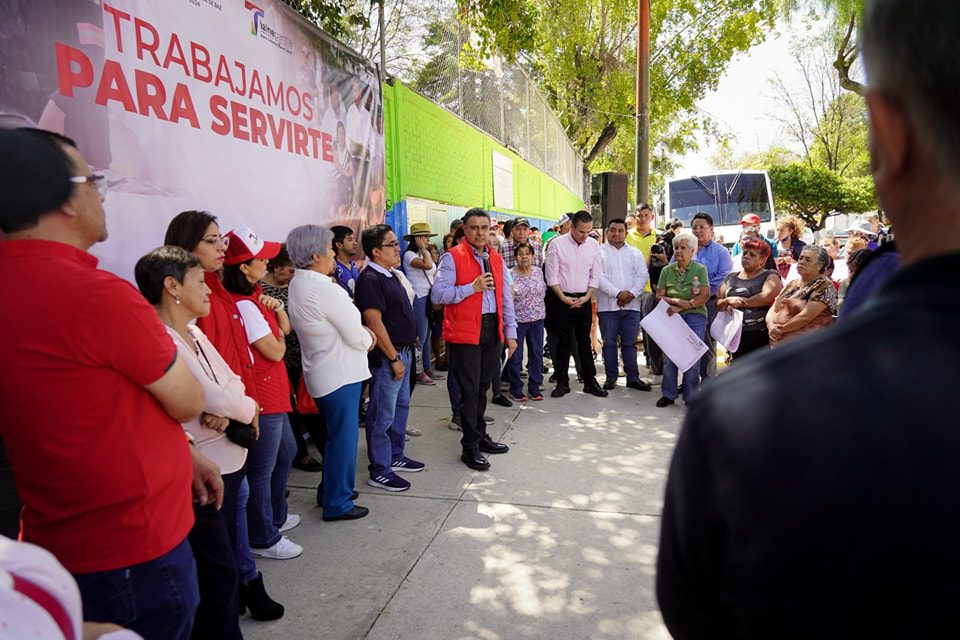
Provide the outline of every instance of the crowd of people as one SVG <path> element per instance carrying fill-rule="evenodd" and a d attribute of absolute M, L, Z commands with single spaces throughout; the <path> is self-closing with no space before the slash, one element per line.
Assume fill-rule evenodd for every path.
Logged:
<path fill-rule="evenodd" d="M 97 267 L 89 248 L 107 238 L 104 184 L 69 138 L 33 129 L 0 132 L 0 174 L 7 198 L 0 209 L 0 262 L 16 302 L 30 300 L 29 314 L 12 307 L 1 319 L 3 371 L 2 404 L 8 413 L 0 428 L 23 503 L 20 537 L 50 553 L 71 575 L 55 574 L 61 591 L 79 593 L 84 627 L 70 617 L 54 616 L 66 637 L 96 637 L 126 629 L 145 638 L 240 638 L 239 616 L 272 621 L 286 612 L 267 592 L 257 559 L 293 560 L 304 549 L 284 534 L 302 522 L 288 507 L 287 481 L 293 467 L 321 474 L 316 498 L 325 522 L 356 520 L 370 512 L 356 503 L 356 457 L 361 424 L 366 442 L 368 487 L 403 492 L 426 464 L 408 455 L 410 397 L 416 386 L 446 381 L 463 465 L 482 472 L 510 448 L 488 435 L 487 392 L 499 403 L 542 401 L 549 356 L 555 399 L 570 394 L 570 358 L 584 393 L 603 398 L 617 388 L 622 369 L 626 388 L 647 393 L 659 382 L 658 408 L 693 400 L 668 483 L 658 575 L 659 598 L 670 631 L 688 638 L 770 630 L 771 615 L 786 625 L 798 600 L 769 594 L 783 566 L 802 576 L 791 589 L 809 597 L 820 567 L 848 550 L 823 538 L 806 554 L 780 542 L 810 507 L 849 539 L 847 508 L 889 525 L 868 542 L 879 549 L 916 539 L 906 528 L 881 517 L 862 497 L 871 487 L 887 498 L 918 499 L 908 510 L 936 538 L 921 569 L 899 566 L 904 585 L 935 584 L 933 564 L 955 566 L 956 509 L 945 509 L 924 476 L 953 487 L 955 438 L 944 431 L 934 401 L 919 403 L 927 440 L 911 448 L 904 434 L 887 435 L 898 406 L 918 408 L 890 382 L 897 369 L 875 354 L 875 337 L 912 322 L 917 338 L 908 351 L 934 370 L 923 397 L 942 398 L 955 375 L 939 374 L 955 364 L 955 297 L 945 297 L 957 234 L 932 237 L 910 217 L 914 202 L 953 185 L 934 138 L 878 133 L 878 187 L 906 241 L 900 251 L 878 217 L 869 213 L 850 228 L 845 247 L 832 237 L 805 244 L 802 223 L 790 216 L 779 221 L 776 239 L 760 237 L 758 216 L 747 214 L 733 252 L 715 240 L 710 214 L 693 215 L 690 234 L 674 219 L 659 233 L 647 204 L 597 230 L 588 211 L 569 213 L 543 235 L 522 217 L 501 224 L 484 209 L 469 209 L 437 247 L 429 225 L 417 222 L 402 238 L 387 224 L 355 229 L 307 224 L 290 230 L 281 244 L 240 226 L 225 233 L 209 211 L 185 211 L 172 218 L 161 245 L 137 260 L 136 287 Z M 875 432 L 822 429 L 801 419 L 795 405 L 784 412 L 775 393 L 745 413 L 728 410 L 760 383 L 807 394 L 821 402 L 859 391 L 855 411 L 870 413 Z M 682 371 L 641 327 L 641 319 L 662 304 L 708 346 L 702 359 Z M 905 54 L 880 52 L 891 24 L 917 16 L 898 0 L 878 0 L 868 31 L 868 62 Z M 717 377 L 717 357 L 710 329 L 718 316 L 743 313 L 742 335 L 729 372 Z M 870 110 L 894 129 L 919 129 L 900 101 L 876 94 Z M 861 367 L 873 387 L 823 374 L 822 349 L 841 349 L 840 360 Z M 55 607 L 28 574 L 6 566 L 13 588 L 43 607 Z M 817 602 L 837 614 L 857 571 L 848 570 Z M 863 443 L 868 443 L 862 477 L 841 470 Z M 903 470 L 896 490 L 876 481 L 879 466 Z M 815 503 L 798 489 L 801 477 L 821 487 Z M 850 407 L 827 402 L 816 410 L 849 417 Z M 921 163 L 940 179 L 919 179 L 910 162 Z M 863 571 L 865 554 L 839 560 Z M 323 459 L 314 461 L 305 446 L 305 431 Z M 24 552 L 50 565 L 50 557 L 29 545 Z M 956 228 L 956 215 L 938 217 L 946 228 Z M 640 376 L 640 348 L 652 380 Z M 1 539 L 0 556 L 18 544 Z M 793 342 L 820 330 L 819 341 Z M 745 544 L 732 565 L 726 554 Z M 923 589 L 930 603 L 943 593 Z M 882 287 L 879 303 L 863 306 Z"/>
<path fill-rule="evenodd" d="M 496 404 L 544 401 L 544 374 L 553 368 L 551 398 L 570 394 L 570 358 L 584 393 L 605 398 L 625 375 L 624 388 L 647 392 L 660 382 L 659 408 L 694 398 L 703 379 L 716 375 L 716 357 L 709 327 L 720 312 L 744 311 L 744 338 L 734 359 L 832 323 L 838 307 L 831 245 L 804 245 L 796 219 L 782 221 L 779 245 L 760 238 L 757 216 L 745 215 L 735 257 L 713 238 L 713 221 L 707 213 L 693 215 L 691 234 L 675 219 L 658 233 L 650 206 L 607 222 L 602 235 L 587 211 L 566 214 L 544 235 L 523 217 L 501 223 L 481 208 L 469 210 L 437 247 L 429 224 L 415 222 L 401 239 L 389 225 L 375 224 L 356 233 L 351 227 L 306 225 L 290 230 L 284 242 L 264 240 L 248 227 L 223 232 L 214 214 L 184 210 L 170 221 L 162 244 L 135 264 L 136 291 L 96 266 L 87 249 L 107 236 L 102 179 L 92 172 L 71 140 L 36 129 L 2 134 L 36 171 L 62 187 L 39 196 L 23 181 L 4 215 L 0 263 L 13 274 L 27 270 L 44 301 L 43 318 L 54 319 L 70 309 L 78 341 L 54 326 L 43 335 L 55 348 L 29 342 L 6 346 L 5 363 L 44 389 L 85 379 L 52 416 L 29 415 L 24 403 L 35 397 L 16 386 L 3 391 L 19 423 L 38 428 L 3 432 L 24 504 L 23 538 L 48 548 L 74 574 L 83 598 L 85 619 L 120 623 L 148 637 L 240 637 L 239 616 L 247 611 L 258 621 L 280 618 L 285 608 L 269 596 L 256 560 L 297 558 L 304 549 L 285 534 L 299 525 L 302 516 L 289 512 L 287 482 L 292 468 L 321 473 L 316 496 L 325 522 L 363 518 L 369 511 L 356 503 L 356 448 L 362 424 L 369 464 L 366 485 L 390 492 L 404 492 L 426 464 L 407 455 L 407 440 L 422 433 L 408 422 L 413 388 L 446 380 L 454 429 L 461 431 L 460 460 L 474 471 L 490 469 L 489 455 L 509 451 L 488 435 L 487 393 Z M 640 328 L 641 319 L 661 301 L 710 347 L 701 362 L 682 372 Z M 112 443 L 84 461 L 70 448 L 51 444 L 48 429 L 80 414 Z M 171 601 L 115 582 L 134 567 L 147 585 L 162 571 L 178 574 L 177 615 L 170 615 Z M 835 261 L 848 257 L 850 274 L 862 273 L 874 234 L 865 218 Z M 34 462 L 39 453 L 86 490 L 53 499 L 48 478 Z M 114 589 L 129 591 L 137 614 L 115 609 Z M 104 470 L 90 467 L 107 456 L 126 462 Z M 638 345 L 654 381 L 641 378 Z M 310 456 L 303 434 L 308 433 L 322 461 Z M 150 472 L 160 455 L 169 461 L 163 472 Z M 117 483 L 126 488 L 116 496 L 106 489 Z M 152 430 L 145 438 L 130 423 Z M 91 545 L 78 553 L 77 538 Z M 605 381 L 596 379 L 600 359 Z"/>

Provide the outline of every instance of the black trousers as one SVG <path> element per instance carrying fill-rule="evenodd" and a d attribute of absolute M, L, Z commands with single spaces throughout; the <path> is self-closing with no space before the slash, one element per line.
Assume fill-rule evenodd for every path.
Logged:
<path fill-rule="evenodd" d="M 574 348 L 578 350 L 580 361 L 580 374 L 585 384 L 596 381 L 596 367 L 593 360 L 590 335 L 592 320 L 592 307 L 590 303 L 584 303 L 580 308 L 572 308 L 566 305 L 556 308 L 555 312 L 558 316 L 555 326 L 557 337 L 557 346 L 556 357 L 554 361 L 556 379 L 558 383 L 569 383 L 569 377 L 568 373 L 571 354 Z"/>
<path fill-rule="evenodd" d="M 478 345 L 452 343 L 447 344 L 451 356 L 448 360 L 451 374 L 455 376 L 460 389 L 460 412 L 462 436 L 461 443 L 463 452 L 474 455 L 479 454 L 479 443 L 486 435 L 486 425 L 483 419 L 486 406 L 486 394 L 491 382 L 495 377 L 499 365 L 502 346 L 499 336 L 498 322 L 496 314 L 484 314 L 481 326 L 481 333 Z"/>
<path fill-rule="evenodd" d="M 239 625 L 239 574 L 235 556 L 236 526 L 235 507 L 233 514 L 233 527 L 228 526 L 229 515 L 217 510 L 214 505 L 202 506 L 194 505 L 195 523 L 189 534 L 188 539 L 196 561 L 200 598 L 191 637 L 198 639 L 216 638 L 239 639 L 243 638 Z M 241 471 L 224 475 L 224 507 L 236 504 L 239 485 L 245 472 Z"/>

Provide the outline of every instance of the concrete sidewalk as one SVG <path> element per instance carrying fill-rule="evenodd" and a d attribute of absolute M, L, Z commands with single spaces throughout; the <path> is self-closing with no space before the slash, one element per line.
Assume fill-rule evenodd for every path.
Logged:
<path fill-rule="evenodd" d="M 490 457 L 492 469 L 484 473 L 470 470 L 459 461 L 459 432 L 448 429 L 449 409 L 443 380 L 434 387 L 417 386 L 409 423 L 424 432 L 407 443 L 409 456 L 427 463 L 424 473 L 404 475 L 413 485 L 410 491 L 394 495 L 366 486 L 366 453 L 361 432 L 357 482 L 359 504 L 370 508 L 370 515 L 358 521 L 323 523 L 314 499 L 320 475 L 295 470 L 290 480 L 290 512 L 301 514 L 304 523 L 286 534 L 306 549 L 300 558 L 284 561 L 258 560 L 270 594 L 287 608 L 282 620 L 263 624 L 244 617 L 242 628 L 247 639 L 477 640 L 623 638 L 668 638 L 655 602 L 654 577 L 663 489 L 670 456 L 683 415 L 682 407 L 654 408 L 660 390 L 645 393 L 623 388 L 623 378 L 607 399 L 600 399 L 575 391 L 564 398 L 516 404 L 510 410 L 489 405 L 487 413 L 497 419 L 489 430 L 492 437 L 511 446 L 510 453 Z"/>

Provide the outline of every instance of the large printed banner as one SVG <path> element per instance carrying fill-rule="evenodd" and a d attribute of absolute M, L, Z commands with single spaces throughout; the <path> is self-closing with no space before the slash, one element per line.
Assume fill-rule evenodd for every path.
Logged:
<path fill-rule="evenodd" d="M 108 176 L 107 213 L 110 238 L 93 248 L 103 267 L 130 279 L 137 258 L 162 242 L 169 219 L 185 209 L 209 210 L 220 219 L 221 232 L 247 225 L 265 239 L 282 240 L 290 228 L 303 223 L 344 224 L 357 228 L 382 221 L 384 214 L 384 151 L 381 91 L 375 67 L 307 23 L 278 0 L 15 0 L 0 30 L 0 127 L 37 126 L 71 136 L 96 172 Z"/>

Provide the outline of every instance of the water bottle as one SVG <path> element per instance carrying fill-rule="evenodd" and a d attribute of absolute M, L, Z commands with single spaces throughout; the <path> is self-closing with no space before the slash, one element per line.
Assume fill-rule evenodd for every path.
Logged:
<path fill-rule="evenodd" d="M 698 276 L 694 276 L 692 282 L 691 289 L 693 296 L 698 296 L 700 292 L 700 284 Z"/>

